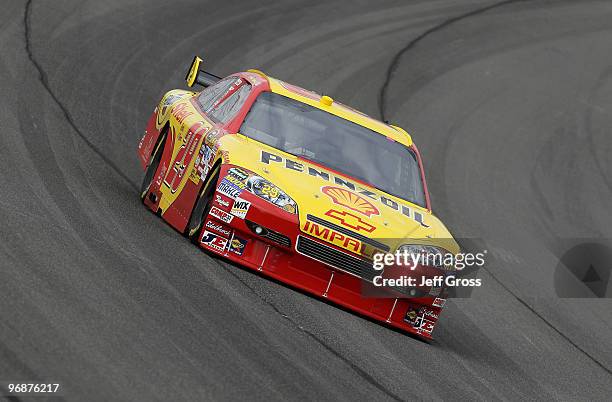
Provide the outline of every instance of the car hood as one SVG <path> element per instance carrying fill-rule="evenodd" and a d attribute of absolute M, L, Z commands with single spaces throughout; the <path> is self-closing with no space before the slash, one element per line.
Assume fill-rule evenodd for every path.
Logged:
<path fill-rule="evenodd" d="M 387 244 L 392 251 L 401 244 L 429 244 L 439 246 L 454 253 L 459 252 L 458 246 L 447 229 L 431 212 L 426 209 L 362 183 L 347 176 L 297 157 L 249 138 L 240 134 L 223 136 L 220 140 L 220 149 L 226 152 L 225 159 L 231 164 L 245 168 L 268 180 L 289 195 L 298 205 L 300 225 L 303 231 L 307 221 L 312 220 L 318 221 L 323 220 L 345 228 L 350 231 Z"/>

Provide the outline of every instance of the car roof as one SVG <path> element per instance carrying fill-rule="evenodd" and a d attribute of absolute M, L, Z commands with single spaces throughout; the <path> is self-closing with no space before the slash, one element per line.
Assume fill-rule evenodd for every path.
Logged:
<path fill-rule="evenodd" d="M 387 137 L 406 146 L 413 145 L 411 136 L 404 130 L 396 126 L 386 124 L 367 115 L 357 110 L 338 102 L 334 101 L 329 106 L 321 102 L 322 96 L 314 92 L 269 76 L 258 70 L 249 70 L 244 74 L 253 81 L 263 80 L 268 82 L 271 92 L 279 94 L 296 100 L 335 115 L 342 118 L 365 127 L 377 133 Z"/>

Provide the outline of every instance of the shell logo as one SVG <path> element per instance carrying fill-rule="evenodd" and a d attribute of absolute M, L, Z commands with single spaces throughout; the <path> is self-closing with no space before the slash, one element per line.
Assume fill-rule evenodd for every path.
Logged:
<path fill-rule="evenodd" d="M 320 190 L 331 199 L 334 203 L 345 207 L 353 211 L 358 212 L 368 217 L 372 215 L 379 215 L 379 210 L 369 201 L 363 197 L 348 190 L 343 188 L 331 186 L 325 186 Z"/>

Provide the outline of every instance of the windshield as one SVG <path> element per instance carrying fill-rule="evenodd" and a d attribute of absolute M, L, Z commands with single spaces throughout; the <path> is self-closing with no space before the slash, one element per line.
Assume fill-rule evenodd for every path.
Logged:
<path fill-rule="evenodd" d="M 272 92 L 263 92 L 256 100 L 241 127 L 240 132 L 251 138 L 294 155 L 300 156 L 365 182 L 383 191 L 425 207 L 425 198 L 418 164 L 414 152 L 407 147 L 369 129 L 303 103 Z"/>

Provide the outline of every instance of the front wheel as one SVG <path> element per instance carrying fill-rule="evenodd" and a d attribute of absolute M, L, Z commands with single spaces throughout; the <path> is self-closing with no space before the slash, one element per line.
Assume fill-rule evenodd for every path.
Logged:
<path fill-rule="evenodd" d="M 220 166 L 216 166 L 210 173 L 207 178 L 192 210 L 190 218 L 186 228 L 185 233 L 192 243 L 197 244 L 199 243 L 199 234 L 201 231 L 206 216 L 207 216 L 212 204 L 212 198 L 219 178 Z"/>

